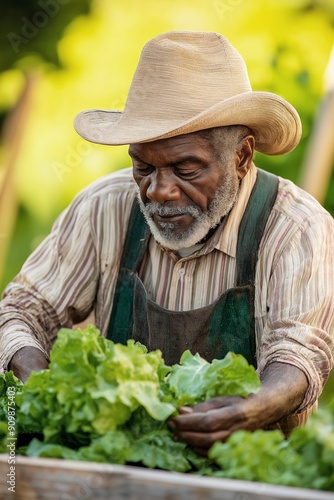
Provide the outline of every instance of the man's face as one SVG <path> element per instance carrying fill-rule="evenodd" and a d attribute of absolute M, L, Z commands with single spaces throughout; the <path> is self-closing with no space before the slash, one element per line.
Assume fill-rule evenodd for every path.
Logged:
<path fill-rule="evenodd" d="M 205 237 L 211 229 L 219 223 L 222 217 L 228 213 L 236 200 L 239 188 L 239 179 L 237 171 L 237 153 L 228 151 L 226 163 L 222 164 L 218 161 L 210 143 L 205 139 L 194 133 L 148 143 L 130 144 L 129 151 L 133 164 L 133 173 L 134 179 L 138 186 L 138 198 L 143 212 L 154 236 L 163 246 L 175 250 L 188 247 L 197 243 Z"/>

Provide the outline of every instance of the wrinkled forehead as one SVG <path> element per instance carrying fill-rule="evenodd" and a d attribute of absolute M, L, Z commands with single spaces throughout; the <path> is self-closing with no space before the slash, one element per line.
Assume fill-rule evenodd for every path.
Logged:
<path fill-rule="evenodd" d="M 146 162 L 154 164 L 154 161 L 169 163 L 181 162 L 188 158 L 198 159 L 198 161 L 209 161 L 214 155 L 213 148 L 210 142 L 199 133 L 194 133 L 181 135 L 166 139 L 158 140 L 150 142 L 130 144 L 129 149 L 129 154 L 133 160 Z"/>

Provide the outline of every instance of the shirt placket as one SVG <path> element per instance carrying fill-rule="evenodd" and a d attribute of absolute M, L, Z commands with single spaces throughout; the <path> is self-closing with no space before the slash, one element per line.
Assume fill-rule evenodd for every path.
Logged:
<path fill-rule="evenodd" d="M 168 309 L 175 310 L 187 310 L 191 309 L 192 293 L 191 289 L 192 283 L 191 269 L 190 258 L 184 258 L 176 262 L 174 267 L 173 272 L 170 289 L 170 296 L 168 305 Z"/>

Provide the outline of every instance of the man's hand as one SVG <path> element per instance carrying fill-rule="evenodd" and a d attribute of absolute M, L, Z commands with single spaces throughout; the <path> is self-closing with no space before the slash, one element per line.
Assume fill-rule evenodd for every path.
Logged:
<path fill-rule="evenodd" d="M 231 434 L 235 430 L 249 428 L 248 417 L 244 408 L 244 404 L 246 400 L 240 397 L 226 396 L 228 397 L 217 397 L 192 407 L 183 407 L 179 408 L 179 415 L 170 419 L 168 423 L 174 432 L 177 439 L 185 442 L 192 446 L 197 453 L 201 455 L 205 455 L 208 449 L 217 441 L 225 441 Z"/>
<path fill-rule="evenodd" d="M 16 376 L 25 383 L 26 381 L 32 371 L 36 370 L 40 370 L 48 368 L 48 362 L 43 353 L 39 349 L 32 347 L 23 347 L 15 353 L 10 362 L 8 369 L 13 371 Z"/>
<path fill-rule="evenodd" d="M 251 395 L 247 399 L 231 396 L 214 398 L 191 408 L 183 407 L 179 409 L 180 415 L 170 418 L 169 425 L 175 433 L 176 438 L 189 444 L 200 454 L 205 455 L 208 449 L 217 441 L 225 441 L 235 430 L 243 429 L 252 431 L 259 428 L 265 428 L 288 416 L 296 410 L 302 402 L 308 386 L 307 378 L 299 369 L 291 365 L 280 363 L 273 363 L 267 367 L 261 378 L 261 387 L 259 393 Z"/>

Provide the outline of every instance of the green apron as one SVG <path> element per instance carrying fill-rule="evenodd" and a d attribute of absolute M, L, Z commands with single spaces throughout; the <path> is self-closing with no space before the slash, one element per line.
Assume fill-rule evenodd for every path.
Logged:
<path fill-rule="evenodd" d="M 136 200 L 133 205 L 119 271 L 112 311 L 108 329 L 107 337 L 115 342 L 125 343 L 131 338 L 144 344 L 150 350 L 161 349 L 166 365 L 177 364 L 184 350 L 189 349 L 193 354 L 197 352 L 209 362 L 216 358 L 222 358 L 230 351 L 241 354 L 247 359 L 249 363 L 256 367 L 256 353 L 254 307 L 255 272 L 259 246 L 267 220 L 277 196 L 278 177 L 258 169 L 257 178 L 239 228 L 236 259 L 237 275 L 235 287 L 227 290 L 211 304 L 205 307 L 188 311 L 176 311 L 163 308 L 148 298 L 143 284 L 137 275 L 137 271 L 144 255 L 151 234 Z"/>

